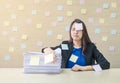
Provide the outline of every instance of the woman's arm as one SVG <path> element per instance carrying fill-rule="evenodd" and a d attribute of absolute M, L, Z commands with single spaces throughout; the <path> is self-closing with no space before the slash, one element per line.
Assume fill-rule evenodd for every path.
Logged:
<path fill-rule="evenodd" d="M 110 64 L 100 51 L 98 50 L 94 44 L 93 45 L 93 55 L 97 63 L 97 65 L 98 63 L 103 70 L 105 69 L 109 69 L 110 68 Z"/>
<path fill-rule="evenodd" d="M 72 68 L 73 71 L 94 71 L 93 67 L 91 66 L 82 66 L 75 64 Z"/>

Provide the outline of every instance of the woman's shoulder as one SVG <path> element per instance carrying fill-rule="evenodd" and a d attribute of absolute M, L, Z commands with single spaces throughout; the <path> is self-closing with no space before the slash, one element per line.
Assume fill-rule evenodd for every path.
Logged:
<path fill-rule="evenodd" d="M 62 41 L 62 44 L 69 44 L 71 42 L 69 40 L 66 40 Z"/>
<path fill-rule="evenodd" d="M 88 47 L 93 48 L 94 48 L 96 47 L 95 43 L 92 42 L 88 44 Z"/>

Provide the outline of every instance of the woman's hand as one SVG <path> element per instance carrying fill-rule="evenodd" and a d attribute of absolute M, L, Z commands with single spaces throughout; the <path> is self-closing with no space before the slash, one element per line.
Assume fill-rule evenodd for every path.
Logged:
<path fill-rule="evenodd" d="M 73 71 L 92 71 L 95 70 L 91 67 L 93 66 L 82 66 L 75 64 L 72 68 Z"/>
<path fill-rule="evenodd" d="M 76 64 L 72 67 L 73 72 L 74 71 L 83 71 L 84 69 L 84 67 L 82 66 L 80 66 Z"/>
<path fill-rule="evenodd" d="M 53 55 L 53 59 L 52 63 L 55 63 L 56 61 L 56 57 L 57 59 L 55 51 L 50 48 L 45 48 L 44 51 L 45 55 L 52 54 Z"/>

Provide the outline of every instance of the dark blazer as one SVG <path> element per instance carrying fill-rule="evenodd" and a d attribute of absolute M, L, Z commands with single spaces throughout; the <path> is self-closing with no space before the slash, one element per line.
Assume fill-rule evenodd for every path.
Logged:
<path fill-rule="evenodd" d="M 97 64 L 99 64 L 100 65 L 102 69 L 109 69 L 110 68 L 110 64 L 106 59 L 99 51 L 96 47 L 95 44 L 91 43 L 88 45 L 88 47 L 84 55 L 86 61 L 86 65 L 92 65 L 90 66 Z M 54 50 L 57 48 L 61 48 L 62 52 L 62 63 L 61 67 L 64 68 L 66 68 L 68 60 L 69 60 L 70 54 L 73 48 L 73 44 L 68 42 L 69 41 L 63 41 L 62 44 L 67 44 L 68 46 L 68 50 L 66 50 L 62 49 L 62 46 L 61 45 L 54 47 L 50 47 Z M 42 50 L 43 52 L 43 49 Z"/>

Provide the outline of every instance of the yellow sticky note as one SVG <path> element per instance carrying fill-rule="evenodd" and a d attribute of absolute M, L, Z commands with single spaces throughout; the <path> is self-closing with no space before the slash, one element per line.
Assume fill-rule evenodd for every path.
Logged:
<path fill-rule="evenodd" d="M 57 37 L 58 40 L 61 40 L 62 39 L 62 35 L 60 34 L 58 34 Z"/>
<path fill-rule="evenodd" d="M 67 0 L 67 5 L 72 5 L 72 0 Z"/>
<path fill-rule="evenodd" d="M 18 10 L 24 10 L 24 5 L 18 5 Z"/>
<path fill-rule="evenodd" d="M 99 23 L 104 23 L 104 18 L 100 18 L 99 21 Z"/>
<path fill-rule="evenodd" d="M 22 34 L 22 39 L 25 40 L 27 40 L 28 37 L 25 33 L 23 36 Z"/>
<path fill-rule="evenodd" d="M 113 8 L 116 8 L 117 6 L 116 2 L 112 2 L 111 5 Z"/>
<path fill-rule="evenodd" d="M 5 21 L 4 24 L 4 26 L 9 26 L 10 24 L 10 22 L 9 21 Z"/>
<path fill-rule="evenodd" d="M 67 11 L 67 16 L 72 16 L 72 11 Z"/>
<path fill-rule="evenodd" d="M 30 55 L 30 60 L 29 65 L 35 66 L 39 66 L 40 62 L 40 56 L 36 56 L 32 55 L 31 57 Z"/>
<path fill-rule="evenodd" d="M 42 24 L 36 24 L 36 28 L 42 28 Z"/>
<path fill-rule="evenodd" d="M 107 36 L 103 36 L 102 39 L 103 41 L 107 41 L 108 39 L 108 37 Z"/>
<path fill-rule="evenodd" d="M 9 47 L 9 52 L 14 52 L 14 47 Z"/>
<path fill-rule="evenodd" d="M 53 60 L 53 54 L 47 54 L 49 55 L 45 55 L 44 60 L 45 65 L 46 64 L 52 62 Z"/>
<path fill-rule="evenodd" d="M 72 54 L 69 60 L 75 63 L 77 61 L 78 57 L 77 56 Z"/>
<path fill-rule="evenodd" d="M 81 9 L 81 14 L 86 14 L 87 9 Z"/>

